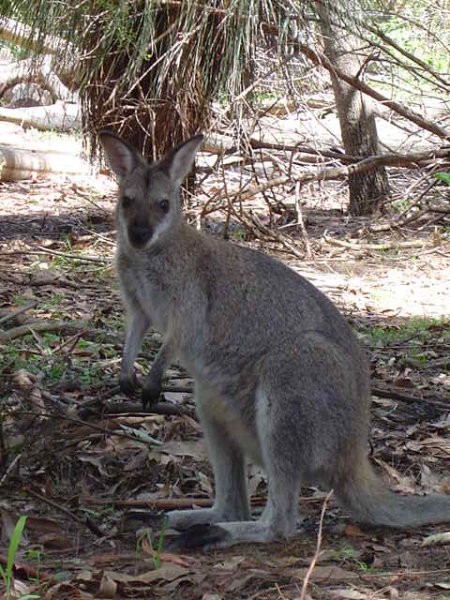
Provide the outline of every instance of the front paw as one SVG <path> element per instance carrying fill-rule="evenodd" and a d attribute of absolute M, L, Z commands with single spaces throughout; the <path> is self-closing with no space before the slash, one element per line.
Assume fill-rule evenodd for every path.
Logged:
<path fill-rule="evenodd" d="M 156 404 L 159 400 L 162 392 L 162 388 L 161 381 L 155 381 L 150 378 L 146 381 L 142 391 L 142 403 L 144 408 L 150 407 Z"/>
<path fill-rule="evenodd" d="M 131 376 L 120 376 L 119 385 L 121 392 L 130 398 L 134 400 L 136 397 L 136 393 L 139 386 L 135 375 Z"/>

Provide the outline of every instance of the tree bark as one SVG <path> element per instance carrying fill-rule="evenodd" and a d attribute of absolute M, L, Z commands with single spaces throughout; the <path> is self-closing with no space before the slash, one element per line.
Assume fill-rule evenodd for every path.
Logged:
<path fill-rule="evenodd" d="M 378 136 L 372 102 L 365 98 L 363 94 L 339 78 L 332 71 L 331 76 L 341 131 L 342 140 L 346 154 L 363 158 L 379 154 Z M 327 58 L 343 72 L 354 78 L 362 68 L 362 62 L 358 54 L 358 40 L 353 33 L 342 28 L 342 24 L 338 24 L 339 13 L 329 7 L 329 3 L 318 0 L 316 4 L 324 46 L 324 52 Z M 374 213 L 389 196 L 389 184 L 385 167 L 378 167 L 366 172 L 360 173 L 356 172 L 349 175 L 349 213 L 355 215 L 369 215 Z M 341 11 L 350 11 L 350 3 L 344 0 L 336 4 Z"/>

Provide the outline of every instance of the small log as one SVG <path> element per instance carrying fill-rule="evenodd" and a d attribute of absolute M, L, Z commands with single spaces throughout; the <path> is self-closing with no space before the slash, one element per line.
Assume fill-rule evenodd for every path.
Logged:
<path fill-rule="evenodd" d="M 24 179 L 28 179 L 34 176 L 42 176 L 49 173 L 89 174 L 89 166 L 81 159 L 71 154 L 66 153 L 35 151 L 28 151 L 4 145 L 0 145 L 0 181 L 14 181 Z"/>
<path fill-rule="evenodd" d="M 81 127 L 81 122 L 80 109 L 78 104 L 72 104 L 61 102 L 57 102 L 49 106 L 41 106 L 16 109 L 4 108 L 0 108 L 0 121 L 5 121 L 18 124 L 24 127 L 33 127 L 40 130 L 56 130 L 64 132 L 72 131 Z"/>

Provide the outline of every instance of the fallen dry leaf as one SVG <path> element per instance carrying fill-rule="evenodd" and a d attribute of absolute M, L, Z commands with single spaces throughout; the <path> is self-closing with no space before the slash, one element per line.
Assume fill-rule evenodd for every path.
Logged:
<path fill-rule="evenodd" d="M 329 582 L 344 581 L 360 579 L 359 574 L 335 565 L 320 565 L 315 567 L 311 575 L 311 581 L 318 583 Z M 296 569 L 290 572 L 291 576 L 303 581 L 309 568 L 302 568 L 300 569 Z"/>
<path fill-rule="evenodd" d="M 117 590 L 117 582 L 110 578 L 107 573 L 104 572 L 102 575 L 99 586 L 97 594 L 99 598 L 113 599 L 116 598 Z"/>
<path fill-rule="evenodd" d="M 327 591 L 333 598 L 337 598 L 339 600 L 367 600 L 368 594 L 371 590 L 368 590 L 364 593 L 352 588 L 336 588 Z"/>
<path fill-rule="evenodd" d="M 154 451 L 175 456 L 185 457 L 186 456 L 193 458 L 199 462 L 208 460 L 204 442 L 201 440 L 177 441 L 173 440 L 162 444 L 161 447 L 154 449 Z"/>

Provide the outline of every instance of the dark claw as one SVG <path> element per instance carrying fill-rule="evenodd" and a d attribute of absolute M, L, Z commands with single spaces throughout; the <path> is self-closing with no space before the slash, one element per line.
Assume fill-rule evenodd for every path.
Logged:
<path fill-rule="evenodd" d="M 144 408 L 150 407 L 156 404 L 160 398 L 162 393 L 161 382 L 146 381 L 144 386 L 142 390 L 142 403 Z"/>
<path fill-rule="evenodd" d="M 229 533 L 221 527 L 217 525 L 200 524 L 192 526 L 175 537 L 170 541 L 169 550 L 174 551 L 174 550 L 195 549 L 217 544 L 224 541 L 229 537 Z"/>

